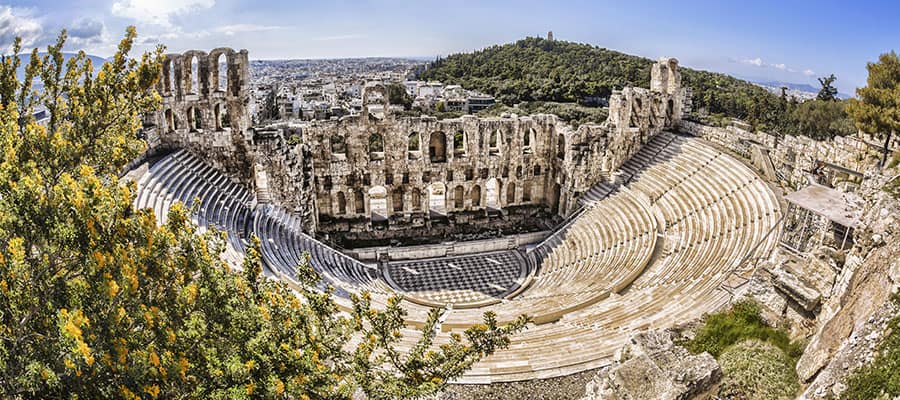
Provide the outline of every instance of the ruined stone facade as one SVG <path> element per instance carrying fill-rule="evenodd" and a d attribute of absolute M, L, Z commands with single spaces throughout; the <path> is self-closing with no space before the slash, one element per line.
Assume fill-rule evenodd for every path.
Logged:
<path fill-rule="evenodd" d="M 486 117 L 467 116 L 445 120 L 428 117 L 397 117 L 391 114 L 383 84 L 365 86 L 363 115 L 325 121 L 287 122 L 251 128 L 247 108 L 249 100 L 247 51 L 217 49 L 208 53 L 193 51 L 167 56 L 159 89 L 163 97 L 163 109 L 150 118 L 148 138 L 153 148 L 186 148 L 211 161 L 213 165 L 255 189 L 258 202 L 275 202 L 300 215 L 306 231 L 356 241 L 414 238 L 429 236 L 445 238 L 449 235 L 546 229 L 578 208 L 578 198 L 596 184 L 613 180 L 612 173 L 661 130 L 676 128 L 689 107 L 689 93 L 682 87 L 676 59 L 661 59 L 652 69 L 651 88 L 626 88 L 611 95 L 609 119 L 601 125 L 584 125 L 575 130 L 553 115 Z M 381 94 L 381 114 L 369 113 L 368 105 Z"/>
<path fill-rule="evenodd" d="M 208 52 L 192 50 L 179 54 L 167 54 L 163 63 L 162 75 L 157 89 L 162 97 L 162 106 L 159 112 L 145 118 L 145 132 L 151 149 L 186 148 L 204 156 L 213 165 L 246 183 L 251 177 L 250 161 L 252 156 L 250 129 L 249 103 L 250 99 L 248 54 L 246 50 L 237 51 L 227 48 L 218 48 Z"/>

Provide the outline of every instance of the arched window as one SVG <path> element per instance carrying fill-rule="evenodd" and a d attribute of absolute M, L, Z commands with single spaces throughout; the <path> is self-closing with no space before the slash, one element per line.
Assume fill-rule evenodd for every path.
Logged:
<path fill-rule="evenodd" d="M 434 132 L 430 135 L 429 146 L 429 153 L 430 161 L 433 163 L 446 162 L 446 135 L 442 132 Z"/>
<path fill-rule="evenodd" d="M 358 214 L 364 214 L 365 212 L 364 196 L 362 191 L 357 190 L 354 194 L 354 200 L 355 212 Z"/>
<path fill-rule="evenodd" d="M 565 157 L 566 144 L 565 143 L 565 138 L 563 134 L 559 134 L 558 136 L 557 145 L 557 157 L 560 159 L 564 159 Z"/>
<path fill-rule="evenodd" d="M 198 93 L 199 87 L 198 79 L 199 67 L 199 63 L 196 56 L 189 54 L 183 67 L 189 78 L 184 80 L 184 84 L 187 86 L 185 92 L 188 94 L 194 94 Z"/>
<path fill-rule="evenodd" d="M 166 57 L 163 66 L 163 81 L 165 89 L 165 94 L 169 95 L 174 94 L 176 86 L 175 82 L 174 63 L 172 57 Z"/>
<path fill-rule="evenodd" d="M 376 133 L 369 136 L 369 153 L 383 153 L 384 149 L 384 145 L 383 138 L 380 134 Z"/>
<path fill-rule="evenodd" d="M 330 138 L 331 144 L 331 152 L 334 154 L 345 154 L 346 150 L 346 147 L 343 135 L 335 135 Z"/>
<path fill-rule="evenodd" d="M 337 196 L 337 215 L 342 215 L 346 213 L 346 198 L 343 192 L 338 192 L 336 198 Z"/>
<path fill-rule="evenodd" d="M 466 136 L 465 131 L 459 130 L 454 133 L 453 140 L 453 148 L 455 154 L 460 154 L 465 153 L 466 149 Z"/>
<path fill-rule="evenodd" d="M 214 72 L 213 77 L 215 83 L 214 90 L 223 92 L 227 90 L 227 59 L 223 62 L 224 53 L 220 53 L 215 55 L 215 57 L 212 61 L 212 67 Z"/>
<path fill-rule="evenodd" d="M 464 189 L 461 185 L 457 185 L 454 190 L 454 207 L 457 209 L 462 209 L 464 206 Z"/>
<path fill-rule="evenodd" d="M 487 207 L 496 209 L 500 209 L 500 204 L 499 200 L 500 196 L 500 182 L 495 178 L 490 178 L 486 183 L 485 191 L 486 205 Z"/>
<path fill-rule="evenodd" d="M 532 138 L 533 140 L 534 130 L 530 129 L 524 133 L 523 136 L 523 147 L 527 148 L 531 146 Z"/>
<path fill-rule="evenodd" d="M 381 186 L 374 186 L 368 190 L 369 200 L 370 218 L 374 220 L 382 220 L 386 219 L 388 215 L 387 198 L 387 191 L 385 187 Z"/>
<path fill-rule="evenodd" d="M 173 113 L 171 109 L 166 109 L 164 113 L 165 121 L 168 133 L 169 132 L 173 132 L 176 130 L 174 113 Z"/>
<path fill-rule="evenodd" d="M 470 197 L 471 205 L 474 207 L 479 207 L 481 202 L 480 203 L 481 197 L 481 190 L 480 186 L 476 185 L 470 190 Z"/>
<path fill-rule="evenodd" d="M 420 211 L 421 209 L 421 195 L 418 189 L 413 189 L 412 193 L 411 194 L 411 209 L 414 211 Z"/>
<path fill-rule="evenodd" d="M 534 168 L 534 172 L 533 170 L 534 176 L 540 176 L 542 171 L 542 170 L 540 165 L 535 165 Z"/>
<path fill-rule="evenodd" d="M 392 203 L 394 212 L 402 212 L 404 208 L 403 199 L 403 192 L 402 188 L 396 188 L 392 193 Z"/>
<path fill-rule="evenodd" d="M 214 107 L 214 117 L 215 129 L 218 131 L 222 130 L 222 118 L 221 113 L 222 115 L 222 105 L 217 103 Z"/>
<path fill-rule="evenodd" d="M 188 122 L 188 126 L 190 131 L 196 131 L 202 128 L 202 116 L 201 112 L 198 108 L 194 107 L 189 107 L 187 111 Z"/>
<path fill-rule="evenodd" d="M 524 183 L 523 190 L 522 201 L 525 202 L 530 202 L 532 196 L 531 192 L 532 190 L 532 186 L 531 181 L 527 181 Z"/>
<path fill-rule="evenodd" d="M 506 203 L 509 205 L 516 203 L 516 186 L 514 182 L 510 182 L 507 188 L 507 194 Z"/>
<path fill-rule="evenodd" d="M 420 144 L 419 133 L 417 132 L 413 132 L 409 134 L 408 139 L 408 151 L 420 151 Z"/>
<path fill-rule="evenodd" d="M 501 136 L 499 129 L 491 132 L 489 139 L 489 154 L 499 154 L 499 145 L 502 141 Z"/>

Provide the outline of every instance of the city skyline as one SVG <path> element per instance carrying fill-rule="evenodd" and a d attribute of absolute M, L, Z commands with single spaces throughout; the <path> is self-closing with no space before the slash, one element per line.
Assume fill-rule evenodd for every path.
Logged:
<path fill-rule="evenodd" d="M 219 47 L 248 48 L 251 59 L 304 59 L 370 57 L 409 57 L 426 58 L 475 50 L 553 31 L 557 39 L 584 43 L 651 58 L 674 55 L 684 66 L 727 73 L 744 79 L 816 84 L 816 78 L 835 73 L 839 91 L 853 95 L 855 88 L 865 84 L 866 62 L 873 61 L 900 39 L 900 29 L 893 26 L 889 18 L 900 10 L 897 5 L 884 2 L 845 4 L 838 2 L 761 2 L 737 7 L 704 1 L 682 3 L 636 2 L 625 4 L 578 2 L 557 3 L 496 1 L 488 3 L 466 2 L 449 4 L 433 2 L 411 4 L 393 0 L 314 2 L 271 1 L 265 7 L 227 0 L 146 1 L 142 0 L 74 1 L 62 6 L 52 1 L 16 1 L 0 5 L 0 41 L 6 50 L 15 36 L 23 37 L 26 47 L 46 47 L 63 27 L 69 29 L 68 51 L 81 50 L 103 57 L 111 55 L 126 26 L 136 25 L 139 36 L 137 50 L 147 50 L 164 43 L 171 52 Z M 880 9 L 876 15 L 866 11 Z"/>

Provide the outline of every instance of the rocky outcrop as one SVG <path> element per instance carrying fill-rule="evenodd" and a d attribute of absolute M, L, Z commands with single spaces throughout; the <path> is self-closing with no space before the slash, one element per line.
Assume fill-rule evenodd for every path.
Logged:
<path fill-rule="evenodd" d="M 884 330 L 888 317 L 898 312 L 889 300 L 900 284 L 900 201 L 880 189 L 888 178 L 881 176 L 872 176 L 861 187 L 861 197 L 867 201 L 861 227 L 854 235 L 855 244 L 847 259 L 830 298 L 822 306 L 816 333 L 812 337 L 797 365 L 797 372 L 801 381 L 810 383 L 802 398 L 821 398 L 840 391 L 844 380 L 863 363 L 871 359 L 875 346 Z"/>
<path fill-rule="evenodd" d="M 776 287 L 785 293 L 789 297 L 803 307 L 804 310 L 811 311 L 818 306 L 822 296 L 817 290 L 811 287 L 793 274 L 782 269 L 776 269 L 773 273 L 773 280 Z"/>
<path fill-rule="evenodd" d="M 649 399 L 689 399 L 708 390 L 722 378 L 721 369 L 713 356 L 708 353 L 692 355 L 683 347 L 674 344 L 671 333 L 666 331 L 650 331 L 635 335 L 621 351 L 615 364 L 599 372 L 595 378 L 587 385 L 584 400 L 599 400 L 626 399 L 630 400 Z"/>

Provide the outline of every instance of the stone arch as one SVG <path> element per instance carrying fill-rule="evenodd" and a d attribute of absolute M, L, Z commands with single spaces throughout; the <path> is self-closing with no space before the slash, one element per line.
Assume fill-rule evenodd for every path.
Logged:
<path fill-rule="evenodd" d="M 188 130 L 194 132 L 199 131 L 202 127 L 202 113 L 199 108 L 190 105 L 187 109 L 187 114 Z"/>
<path fill-rule="evenodd" d="M 446 185 L 440 182 L 435 182 L 428 186 L 429 211 L 430 210 L 440 214 L 446 214 Z"/>
<path fill-rule="evenodd" d="M 169 133 L 176 131 L 175 117 L 172 109 L 168 108 L 164 112 L 165 124 L 166 128 Z"/>
<path fill-rule="evenodd" d="M 464 197 L 465 191 L 462 185 L 457 185 L 454 189 L 453 195 L 454 199 L 454 209 L 460 209 L 464 208 Z"/>
<path fill-rule="evenodd" d="M 175 59 L 178 55 L 167 54 L 163 62 L 163 75 L 161 80 L 163 85 L 163 95 L 172 95 L 176 92 L 175 75 Z"/>
<path fill-rule="evenodd" d="M 394 212 L 402 212 L 404 209 L 404 200 L 403 202 L 404 193 L 402 187 L 397 187 L 392 191 L 392 195 L 391 199 L 392 203 L 392 208 Z"/>
<path fill-rule="evenodd" d="M 446 162 L 446 146 L 447 142 L 446 135 L 440 131 L 431 133 L 429 143 L 429 156 L 432 163 Z"/>
<path fill-rule="evenodd" d="M 373 220 L 384 220 L 388 218 L 387 193 L 387 189 L 382 186 L 373 186 L 368 190 L 370 218 Z"/>
<path fill-rule="evenodd" d="M 336 213 L 337 215 L 341 215 L 346 214 L 347 210 L 346 198 L 344 193 L 339 191 L 336 195 L 337 206 Z"/>
<path fill-rule="evenodd" d="M 354 194 L 354 202 L 355 212 L 358 214 L 365 214 L 365 204 L 364 195 L 361 190 L 356 190 Z"/>
<path fill-rule="evenodd" d="M 495 155 L 500 153 L 501 144 L 503 139 L 502 137 L 502 133 L 499 129 L 495 129 L 490 133 L 489 138 L 488 144 L 489 154 Z"/>
<path fill-rule="evenodd" d="M 565 157 L 566 145 L 565 140 L 565 136 L 562 134 L 558 134 L 557 143 L 557 158 L 562 159 L 566 158 Z"/>
<path fill-rule="evenodd" d="M 375 153 L 384 153 L 384 140 L 382 135 L 378 133 L 374 133 L 369 136 L 368 145 L 368 149 L 370 154 Z"/>
<path fill-rule="evenodd" d="M 533 139 L 534 141 L 535 132 L 533 128 L 529 128 L 523 135 L 523 147 L 526 148 L 530 148 L 532 145 Z"/>
<path fill-rule="evenodd" d="M 363 86 L 362 93 L 362 102 L 363 114 L 367 119 L 369 114 L 368 107 L 368 99 L 371 93 L 380 93 L 382 97 L 383 117 L 388 117 L 389 113 L 390 104 L 388 91 L 384 84 L 377 82 L 368 82 Z"/>
<path fill-rule="evenodd" d="M 346 145 L 344 136 L 339 134 L 331 137 L 330 142 L 331 152 L 334 154 L 346 154 Z"/>
<path fill-rule="evenodd" d="M 510 182 L 507 187 L 506 201 L 507 205 L 515 204 L 516 202 L 516 186 L 515 182 Z"/>
<path fill-rule="evenodd" d="M 532 183 L 529 179 L 524 182 L 523 188 L 522 201 L 525 202 L 530 202 L 532 199 Z"/>
<path fill-rule="evenodd" d="M 214 107 L 213 113 L 214 115 L 214 126 L 216 131 L 221 131 L 223 127 L 222 120 L 222 112 L 223 104 L 217 103 Z"/>
<path fill-rule="evenodd" d="M 408 151 L 420 151 L 420 136 L 418 132 L 412 131 L 408 136 Z"/>
<path fill-rule="evenodd" d="M 188 51 L 183 58 L 183 70 L 184 80 L 183 78 L 185 94 L 197 94 L 200 85 L 198 77 L 199 71 L 199 61 L 194 53 Z"/>
<path fill-rule="evenodd" d="M 666 125 L 669 125 L 674 118 L 674 100 L 670 98 L 667 102 L 666 105 L 666 111 L 665 115 L 666 121 Z"/>
<path fill-rule="evenodd" d="M 463 154 L 466 152 L 466 148 L 467 136 L 464 130 L 457 130 L 453 136 L 453 146 L 454 154 Z"/>
<path fill-rule="evenodd" d="M 501 186 L 499 180 L 495 178 L 491 178 L 485 182 L 485 204 L 488 208 L 499 209 L 501 208 L 500 200 Z"/>
<path fill-rule="evenodd" d="M 421 194 L 419 190 L 420 189 L 413 189 L 411 193 L 411 210 L 414 211 L 420 211 L 421 209 Z"/>
<path fill-rule="evenodd" d="M 470 189 L 469 196 L 472 207 L 481 207 L 481 188 L 479 185 L 475 185 Z"/>
<path fill-rule="evenodd" d="M 208 54 L 209 70 L 209 79 L 211 91 L 218 92 L 227 92 L 229 88 L 229 82 L 231 74 L 230 65 L 233 60 L 234 51 L 229 48 L 218 48 L 213 50 Z M 224 63 L 221 61 L 224 56 Z"/>
<path fill-rule="evenodd" d="M 551 212 L 558 215 L 560 208 L 560 203 L 561 187 L 558 183 L 554 183 L 550 195 L 550 204 Z"/>

